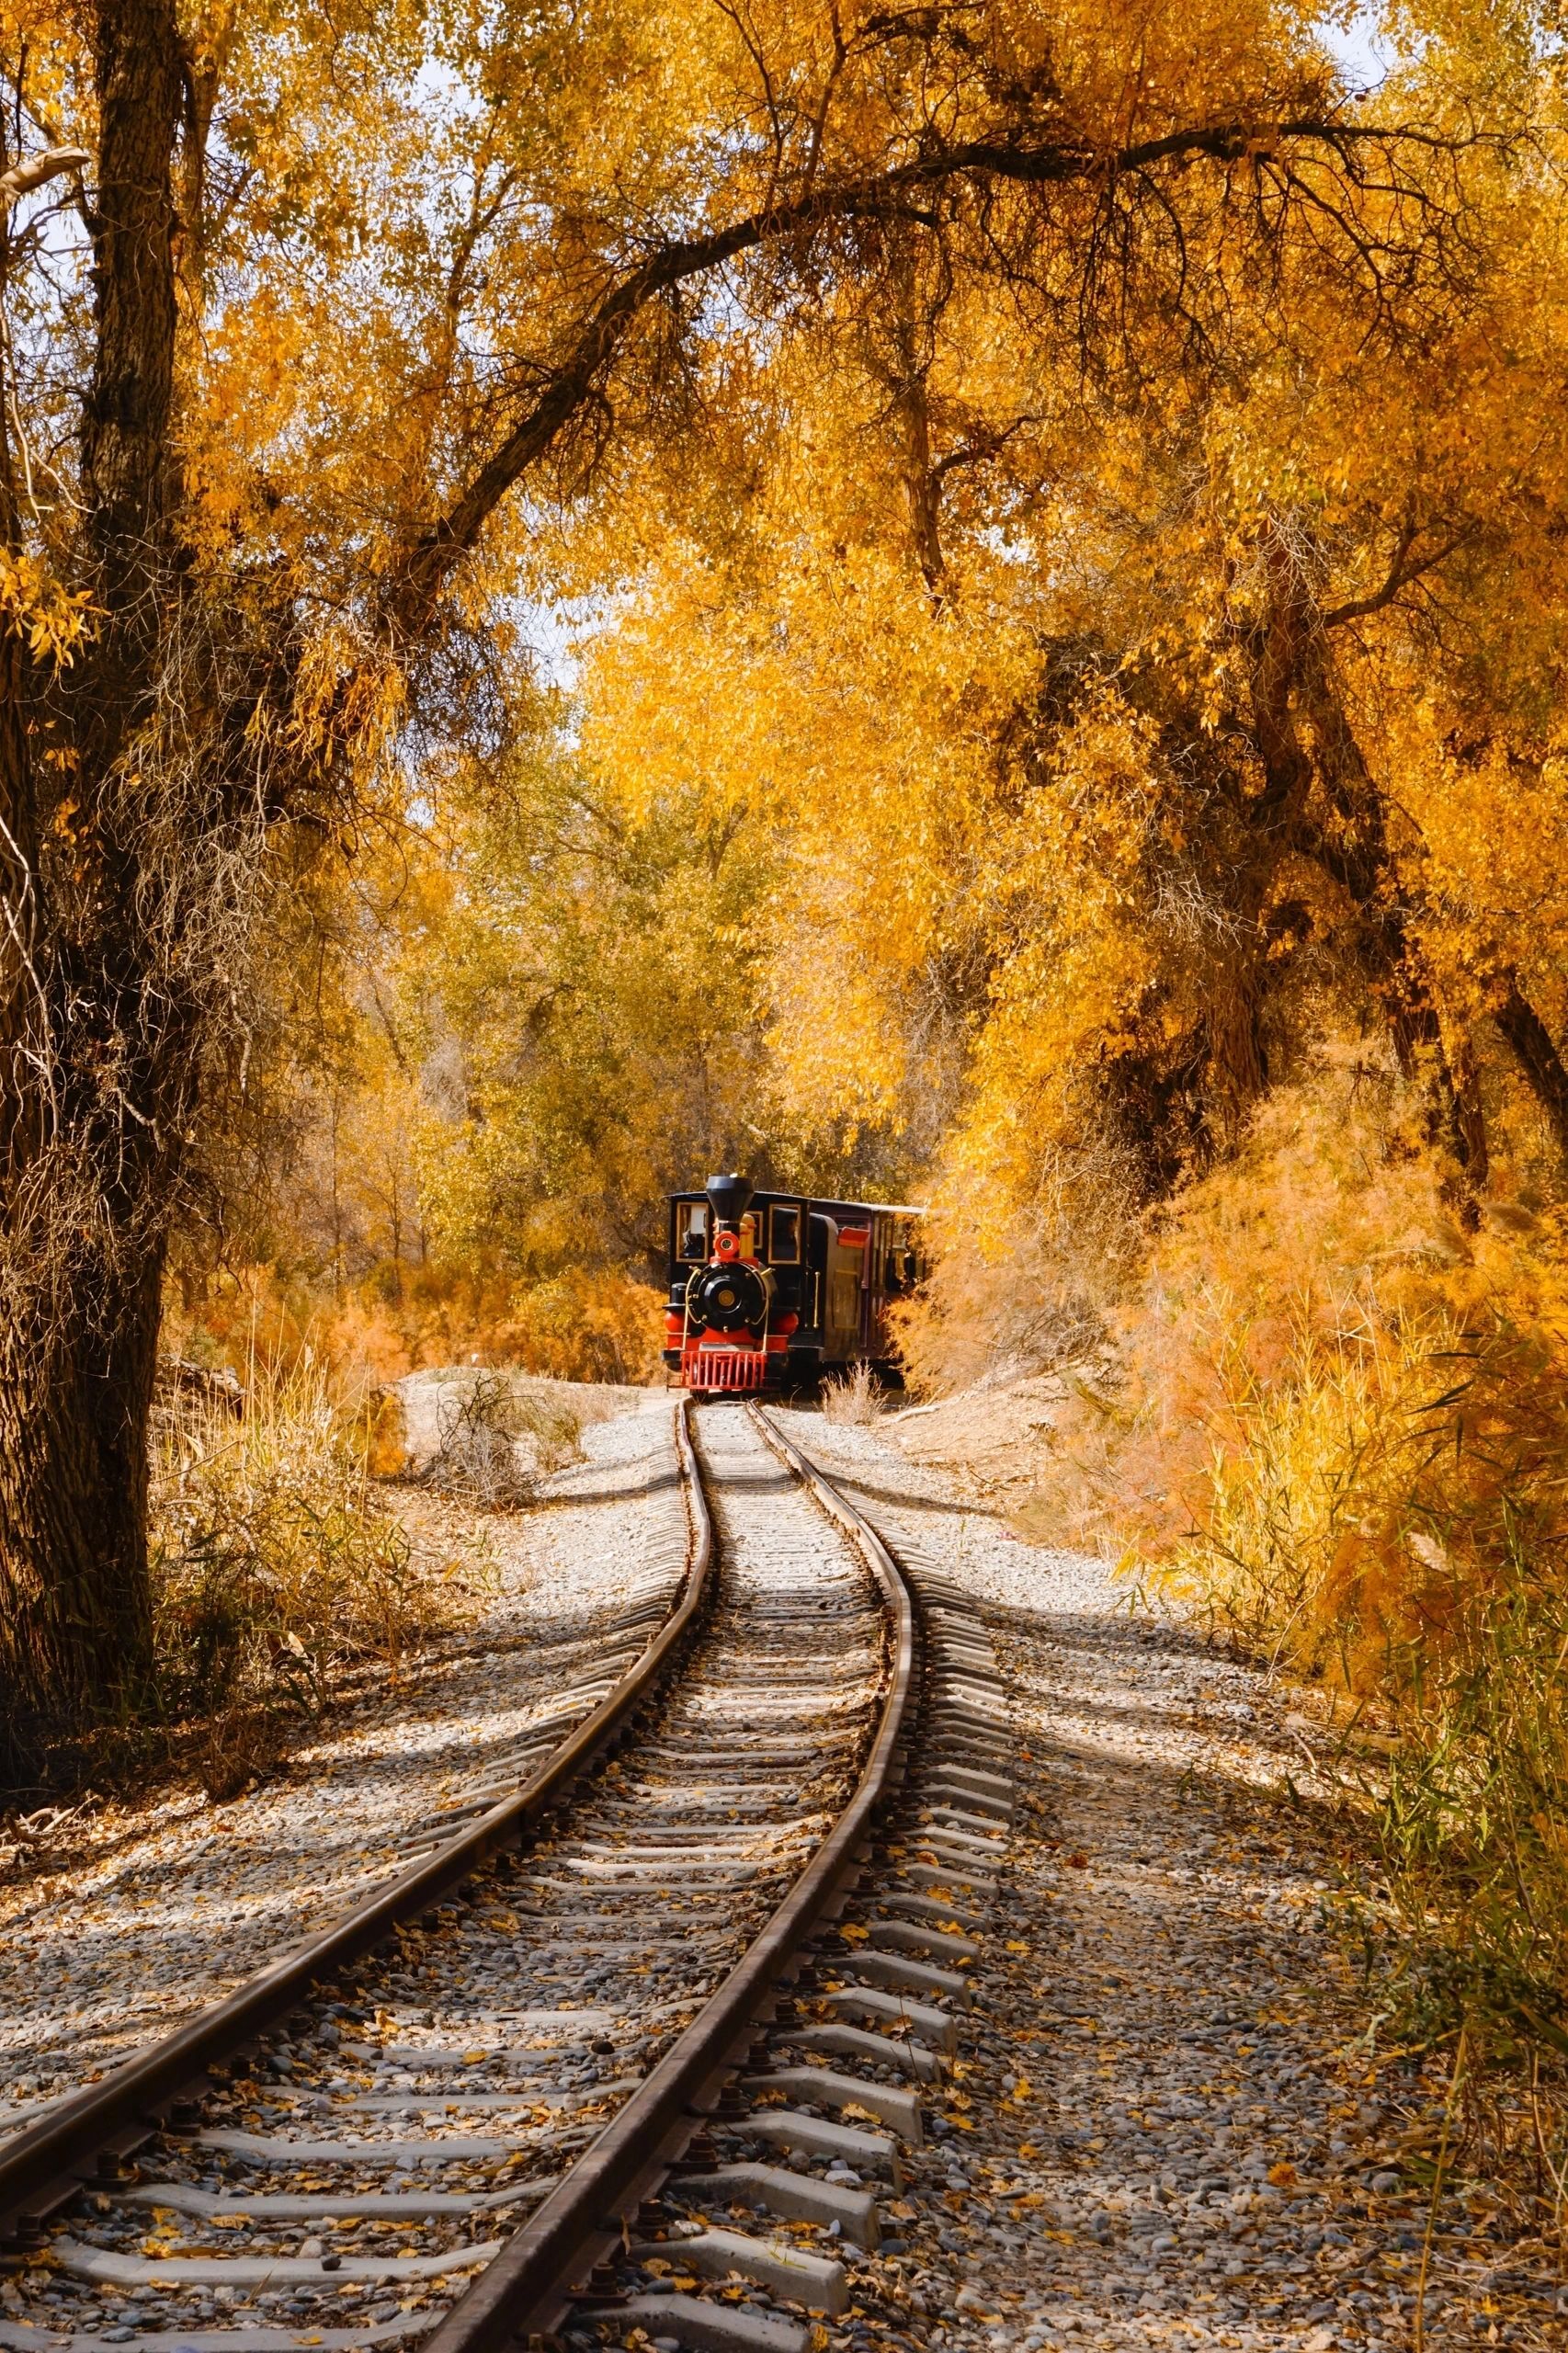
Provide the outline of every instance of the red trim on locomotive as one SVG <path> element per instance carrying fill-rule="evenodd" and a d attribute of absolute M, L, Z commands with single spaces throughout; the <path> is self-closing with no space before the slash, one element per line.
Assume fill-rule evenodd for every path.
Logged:
<path fill-rule="evenodd" d="M 686 1388 L 699 1392 L 740 1392 L 764 1388 L 767 1365 L 767 1350 L 753 1347 L 742 1348 L 729 1345 L 709 1346 L 705 1340 L 688 1343 L 682 1351 L 681 1380 Z"/>

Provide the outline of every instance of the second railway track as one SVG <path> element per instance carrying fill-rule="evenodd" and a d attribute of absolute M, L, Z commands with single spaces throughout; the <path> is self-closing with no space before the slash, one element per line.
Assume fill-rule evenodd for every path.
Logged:
<path fill-rule="evenodd" d="M 877 2244 L 877 2186 L 899 2180 L 899 2143 L 920 2139 L 918 2085 L 940 2073 L 960 2029 L 973 1930 L 994 1890 L 1008 1808 L 1007 1728 L 987 1643 L 953 1594 L 926 1593 L 935 1657 L 919 1672 L 917 1602 L 870 1528 L 756 1415 L 722 1406 L 702 1415 L 703 1480 L 677 1422 L 692 1517 L 693 1555 L 682 1606 L 638 1666 L 528 1786 L 293 1959 L 0 2149 L 0 2256 L 11 2277 L 0 2347 L 89 2352 L 132 2344 L 238 2353 L 426 2342 L 434 2353 L 476 2353 L 550 2331 L 589 2343 L 639 2327 L 658 2345 L 803 2353 L 810 2324 L 847 2302 L 842 2249 Z M 938 1760 L 936 1782 L 899 1793 L 917 1708 Z M 867 1921 L 843 1918 L 873 1859 L 881 1896 Z M 728 2227 L 738 2209 L 773 2215 L 775 2236 Z"/>

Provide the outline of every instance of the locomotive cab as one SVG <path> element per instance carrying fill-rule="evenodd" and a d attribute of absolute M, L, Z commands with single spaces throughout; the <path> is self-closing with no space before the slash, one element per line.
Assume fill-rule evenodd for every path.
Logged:
<path fill-rule="evenodd" d="M 679 1382 L 698 1394 L 778 1392 L 811 1385 L 824 1372 L 863 1359 L 895 1379 L 886 1305 L 914 1288 L 923 1270 L 918 1244 L 919 1210 L 907 1206 L 826 1201 L 793 1195 L 756 1192 L 745 1177 L 733 1173 L 710 1177 L 702 1190 L 670 1196 L 665 1365 Z"/>

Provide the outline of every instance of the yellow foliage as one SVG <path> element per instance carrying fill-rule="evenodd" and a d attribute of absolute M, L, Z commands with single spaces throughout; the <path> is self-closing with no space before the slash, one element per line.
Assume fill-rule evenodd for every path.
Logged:
<path fill-rule="evenodd" d="M 14 551 L 0 547 L 0 614 L 6 625 L 26 640 L 30 653 L 60 668 L 71 665 L 74 648 L 90 619 L 90 591 L 68 589 L 41 557 L 27 550 Z"/>

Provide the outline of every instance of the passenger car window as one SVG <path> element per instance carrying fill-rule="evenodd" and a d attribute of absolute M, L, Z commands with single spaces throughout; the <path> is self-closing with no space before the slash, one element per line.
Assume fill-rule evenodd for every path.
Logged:
<path fill-rule="evenodd" d="M 685 1260 L 701 1260 L 707 1254 L 708 1205 L 704 1202 L 676 1204 L 676 1257 Z"/>
<path fill-rule="evenodd" d="M 800 1212 L 797 1207 L 775 1205 L 770 1213 L 769 1259 L 776 1264 L 797 1264 L 800 1257 Z"/>

